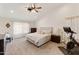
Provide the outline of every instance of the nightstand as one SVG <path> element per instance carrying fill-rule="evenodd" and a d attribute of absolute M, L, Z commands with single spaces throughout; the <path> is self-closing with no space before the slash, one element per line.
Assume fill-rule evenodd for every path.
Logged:
<path fill-rule="evenodd" d="M 37 29 L 35 28 L 31 28 L 31 33 L 33 33 L 37 31 Z"/>
<path fill-rule="evenodd" d="M 60 43 L 60 39 L 61 39 L 59 35 L 51 35 L 51 41 L 53 42 Z"/>

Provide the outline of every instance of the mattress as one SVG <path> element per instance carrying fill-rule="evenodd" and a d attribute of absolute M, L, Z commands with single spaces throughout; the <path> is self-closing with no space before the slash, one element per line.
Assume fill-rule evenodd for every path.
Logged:
<path fill-rule="evenodd" d="M 39 45 L 43 44 L 48 41 L 50 40 L 51 36 L 50 34 L 42 34 L 34 33 L 30 33 L 32 34 L 27 34 L 27 38 L 29 38 L 27 40 L 35 44 L 35 45 Z"/>
<path fill-rule="evenodd" d="M 27 37 L 28 37 L 32 40 L 37 41 L 47 36 L 51 36 L 47 34 L 42 34 L 34 33 L 30 33 L 32 34 L 28 34 Z"/>

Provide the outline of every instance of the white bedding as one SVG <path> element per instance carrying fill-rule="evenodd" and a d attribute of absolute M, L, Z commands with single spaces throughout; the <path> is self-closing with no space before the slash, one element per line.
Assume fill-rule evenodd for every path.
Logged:
<path fill-rule="evenodd" d="M 31 42 L 37 46 L 40 46 L 45 43 L 49 41 L 50 41 L 51 37 L 51 34 L 40 34 L 36 32 L 37 33 L 33 33 L 27 34 L 27 40 Z"/>

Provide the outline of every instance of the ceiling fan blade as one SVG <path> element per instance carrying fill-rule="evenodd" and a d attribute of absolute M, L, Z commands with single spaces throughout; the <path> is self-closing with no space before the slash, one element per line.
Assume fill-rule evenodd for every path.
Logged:
<path fill-rule="evenodd" d="M 39 11 L 35 9 L 34 9 L 37 13 Z"/>
<path fill-rule="evenodd" d="M 35 9 L 42 9 L 42 7 L 38 7 Z"/>
<path fill-rule="evenodd" d="M 33 4 L 34 8 L 36 8 L 35 3 Z"/>

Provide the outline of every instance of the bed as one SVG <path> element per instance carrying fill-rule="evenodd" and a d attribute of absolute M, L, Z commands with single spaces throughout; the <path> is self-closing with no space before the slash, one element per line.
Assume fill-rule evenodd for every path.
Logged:
<path fill-rule="evenodd" d="M 32 43 L 38 47 L 42 45 L 51 40 L 51 29 L 48 30 L 45 28 L 42 29 L 44 30 L 38 31 L 34 33 L 27 34 L 27 40 Z"/>

